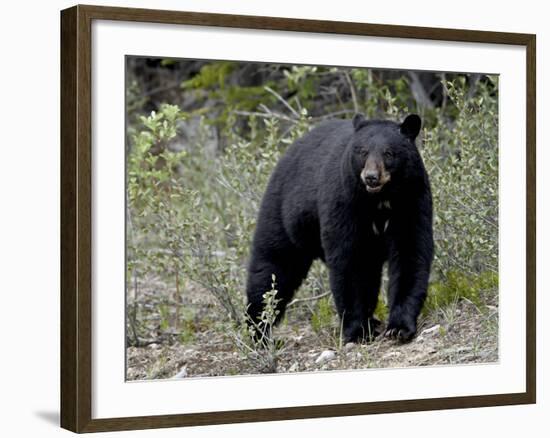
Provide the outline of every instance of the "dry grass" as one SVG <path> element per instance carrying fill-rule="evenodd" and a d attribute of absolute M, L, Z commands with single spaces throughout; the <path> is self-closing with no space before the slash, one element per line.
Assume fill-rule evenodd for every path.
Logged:
<path fill-rule="evenodd" d="M 498 358 L 498 307 L 496 301 L 476 305 L 466 300 L 462 300 L 434 311 L 419 320 L 419 334 L 412 342 L 402 345 L 382 337 L 369 344 L 342 344 L 339 337 L 339 329 L 337 321 L 314 332 L 311 323 L 311 306 L 302 305 L 290 308 L 285 320 L 275 331 L 276 338 L 282 340 L 284 346 L 280 354 L 277 369 L 277 373 L 330 370 L 407 367 L 496 362 Z M 253 361 L 236 348 L 229 320 L 219 320 L 220 309 L 210 294 L 193 284 L 186 284 L 180 305 L 176 306 L 169 287 L 152 277 L 140 291 L 140 333 L 148 333 L 148 339 L 140 339 L 140 346 L 128 346 L 127 351 L 127 380 L 141 380 L 171 378 L 177 375 L 181 377 L 221 376 L 260 373 Z M 334 350 L 335 358 L 320 364 L 315 361 L 325 350 Z M 176 325 L 176 312 L 180 316 Z M 135 303 L 129 301 L 129 309 Z"/>

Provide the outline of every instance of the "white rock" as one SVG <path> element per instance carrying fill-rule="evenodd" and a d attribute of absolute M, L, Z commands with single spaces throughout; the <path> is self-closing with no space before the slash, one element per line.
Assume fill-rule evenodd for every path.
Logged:
<path fill-rule="evenodd" d="M 352 342 L 349 342 L 344 345 L 344 350 L 349 351 L 354 349 L 357 344 Z"/>
<path fill-rule="evenodd" d="M 298 362 L 294 362 L 290 367 L 288 370 L 288 372 L 297 372 L 299 368 L 299 366 Z"/>
<path fill-rule="evenodd" d="M 321 364 L 329 361 L 335 359 L 336 355 L 335 351 L 331 350 L 325 350 L 319 355 L 315 361 L 316 364 Z"/>
<path fill-rule="evenodd" d="M 401 352 L 397 351 L 391 351 L 387 353 L 382 357 L 385 358 L 397 357 L 401 356 Z"/>
<path fill-rule="evenodd" d="M 177 374 L 173 376 L 173 379 L 178 379 L 187 377 L 187 371 L 185 366 L 181 368 L 181 369 Z"/>
<path fill-rule="evenodd" d="M 436 324 L 436 325 L 430 328 L 426 329 L 421 332 L 421 335 L 427 335 L 432 334 L 438 331 L 440 328 L 441 327 L 440 324 Z"/>

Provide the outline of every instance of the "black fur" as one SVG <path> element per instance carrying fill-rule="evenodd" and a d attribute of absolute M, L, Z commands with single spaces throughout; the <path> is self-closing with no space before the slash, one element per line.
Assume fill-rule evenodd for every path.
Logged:
<path fill-rule="evenodd" d="M 352 121 L 336 120 L 325 122 L 295 142 L 281 159 L 272 175 L 262 201 L 252 246 L 247 285 L 248 311 L 251 318 L 257 318 L 262 309 L 262 295 L 271 288 L 272 274 L 276 275 L 276 287 L 278 291 L 280 320 L 289 301 L 306 276 L 314 259 L 319 258 L 325 262 L 330 271 L 330 283 L 338 313 L 343 320 L 344 337 L 348 341 L 358 341 L 367 338 L 377 330 L 379 323 L 372 318 L 377 304 L 383 263 L 388 261 L 390 278 L 388 295 L 390 312 L 386 333 L 405 342 L 416 334 L 417 320 L 425 299 L 433 254 L 432 201 L 429 182 L 422 160 L 414 142 L 420 128 L 420 117 L 408 116 L 402 124 L 390 121 L 368 120 L 357 114 Z M 368 189 L 363 174 L 367 167 L 385 171 L 390 180 L 380 188 Z"/>

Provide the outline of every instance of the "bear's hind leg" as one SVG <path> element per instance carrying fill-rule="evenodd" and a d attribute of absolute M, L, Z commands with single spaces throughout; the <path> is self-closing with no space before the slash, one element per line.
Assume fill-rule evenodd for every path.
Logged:
<path fill-rule="evenodd" d="M 253 256 L 250 263 L 248 275 L 247 288 L 247 293 L 248 303 L 247 312 L 249 316 L 253 321 L 258 322 L 259 318 L 264 306 L 264 294 L 272 289 L 273 275 L 275 280 L 274 285 L 277 292 L 276 297 L 278 314 L 276 319 L 276 323 L 280 321 L 283 317 L 288 304 L 306 276 L 312 263 L 313 259 L 296 250 L 292 250 L 285 254 L 280 254 L 276 257 L 269 258 L 265 257 Z"/>

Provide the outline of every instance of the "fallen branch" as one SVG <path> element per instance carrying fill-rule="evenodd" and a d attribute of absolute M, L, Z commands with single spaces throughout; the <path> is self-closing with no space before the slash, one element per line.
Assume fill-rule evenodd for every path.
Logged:
<path fill-rule="evenodd" d="M 306 302 L 315 301 L 330 295 L 332 293 L 329 291 L 319 295 L 311 297 L 302 298 L 298 299 L 294 299 L 286 306 L 288 307 L 301 302 Z"/>
<path fill-rule="evenodd" d="M 296 123 L 296 120 L 287 116 L 277 113 L 271 112 L 273 111 L 265 112 L 257 112 L 243 111 L 238 110 L 234 111 L 234 115 L 235 114 L 243 116 L 254 116 L 264 118 L 276 118 L 294 123 Z"/>

